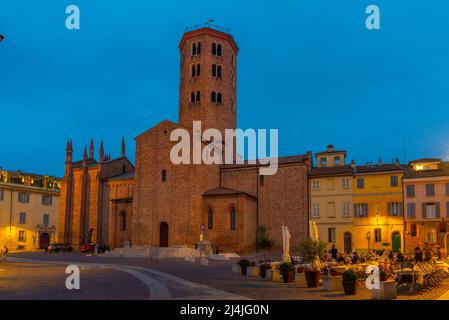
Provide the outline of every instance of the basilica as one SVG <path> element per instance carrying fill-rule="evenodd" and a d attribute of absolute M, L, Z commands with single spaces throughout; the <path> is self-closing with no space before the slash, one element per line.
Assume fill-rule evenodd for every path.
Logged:
<path fill-rule="evenodd" d="M 66 145 L 66 169 L 62 184 L 59 235 L 59 240 L 76 248 L 86 242 L 103 243 L 111 248 L 120 247 L 129 242 L 137 246 L 172 247 L 176 246 L 195 247 L 203 234 L 203 239 L 209 241 L 218 251 L 251 252 L 257 248 L 256 234 L 259 227 L 264 226 L 278 247 L 282 245 L 281 226 L 286 224 L 290 230 L 292 246 L 296 246 L 308 236 L 308 174 L 312 165 L 312 153 L 278 158 L 278 171 L 273 175 L 261 175 L 262 163 L 207 164 L 203 163 L 175 164 L 170 160 L 170 152 L 176 143 L 169 138 L 174 129 L 185 129 L 193 135 L 193 121 L 201 121 L 202 129 L 215 128 L 224 136 L 225 129 L 237 129 L 237 96 L 236 92 L 238 47 L 230 33 L 207 26 L 185 32 L 179 44 L 180 61 L 179 96 L 179 118 L 177 123 L 165 120 L 136 137 L 135 165 L 126 158 L 126 147 L 122 141 L 121 157 L 112 159 L 106 154 L 102 143 L 96 160 L 93 143 L 84 152 L 83 159 L 78 161 L 72 159 L 73 148 L 71 140 Z M 203 138 L 202 148 L 207 147 L 210 142 Z"/>

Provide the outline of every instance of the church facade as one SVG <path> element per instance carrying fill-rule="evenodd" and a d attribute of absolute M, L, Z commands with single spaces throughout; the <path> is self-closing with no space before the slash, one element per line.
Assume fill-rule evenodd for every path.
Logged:
<path fill-rule="evenodd" d="M 308 231 L 308 174 L 312 166 L 312 154 L 308 154 L 279 158 L 277 174 L 268 176 L 260 175 L 260 162 L 237 164 L 174 164 L 169 155 L 177 142 L 170 139 L 173 130 L 184 129 L 194 136 L 193 121 L 201 121 L 202 130 L 215 128 L 224 136 L 225 129 L 237 129 L 237 101 L 236 88 L 238 47 L 230 34 L 209 27 L 205 27 L 184 33 L 179 45 L 180 55 L 179 123 L 165 120 L 136 137 L 136 157 L 135 166 L 126 158 L 123 144 L 122 157 L 112 160 L 104 157 L 104 152 L 101 146 L 98 161 L 93 158 L 93 143 L 88 156 L 86 150 L 82 161 L 72 162 L 72 144 L 68 142 L 66 167 L 61 196 L 60 238 L 76 247 L 85 242 L 105 243 L 111 247 L 120 247 L 124 241 L 131 241 L 133 245 L 170 246 L 181 246 L 194 247 L 199 243 L 202 231 L 204 240 L 220 251 L 250 252 L 256 249 L 256 235 L 258 227 L 265 226 L 278 246 L 282 245 L 281 225 L 289 226 L 293 248 L 306 238 Z M 212 141 L 202 138 L 201 147 L 205 148 Z"/>

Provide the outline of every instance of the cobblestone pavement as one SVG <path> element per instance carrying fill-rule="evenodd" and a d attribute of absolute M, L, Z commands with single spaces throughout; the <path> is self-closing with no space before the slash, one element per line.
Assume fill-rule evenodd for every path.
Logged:
<path fill-rule="evenodd" d="M 67 275 L 64 266 L 54 266 L 30 263 L 24 263 L 8 262 L 5 264 L 0 264 L 0 299 L 50 300 L 72 300 L 113 299 L 117 300 L 132 299 L 149 299 L 149 293 L 148 288 L 140 281 L 132 276 L 125 273 L 109 269 L 81 269 L 82 276 L 80 283 L 80 290 L 68 290 L 65 285 Z"/>
<path fill-rule="evenodd" d="M 251 299 L 272 300 L 364 300 L 371 299 L 371 292 L 366 289 L 362 281 L 358 286 L 358 292 L 356 296 L 346 296 L 341 292 L 327 292 L 320 288 L 312 289 L 301 287 L 295 284 L 276 283 L 255 277 L 246 277 L 231 272 L 231 265 L 237 261 L 209 261 L 209 266 L 202 266 L 190 262 L 186 262 L 182 259 L 169 258 L 162 260 L 152 260 L 148 258 L 134 258 L 89 256 L 78 253 L 59 253 L 55 254 L 33 253 L 20 253 L 13 255 L 14 257 L 48 261 L 70 261 L 74 262 L 110 264 L 138 268 L 151 270 L 150 276 L 164 285 L 170 293 L 172 299 L 237 299 L 247 297 Z M 411 294 L 407 292 L 398 296 L 398 300 L 421 300 L 436 299 L 449 290 L 449 280 L 445 280 L 440 288 L 421 294 Z M 173 279 L 167 278 L 167 274 L 175 277 Z M 115 278 L 116 273 L 108 275 Z M 82 278 L 86 279 L 83 271 Z M 188 282 L 184 284 L 183 279 Z M 219 291 L 214 292 L 214 288 Z"/>

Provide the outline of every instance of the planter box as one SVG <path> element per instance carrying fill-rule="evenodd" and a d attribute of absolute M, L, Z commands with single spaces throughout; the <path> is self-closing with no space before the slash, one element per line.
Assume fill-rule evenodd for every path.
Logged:
<path fill-rule="evenodd" d="M 326 291 L 344 291 L 344 289 L 342 283 L 342 276 L 324 276 L 323 279 L 323 289 Z"/>
<path fill-rule="evenodd" d="M 235 264 L 233 265 L 232 266 L 232 272 L 234 273 L 241 274 L 241 269 L 239 265 Z"/>
<path fill-rule="evenodd" d="M 372 292 L 372 299 L 379 300 L 385 300 L 394 299 L 397 297 L 397 293 L 396 282 L 393 280 L 390 280 L 386 281 L 381 281 L 380 284 L 380 289 L 373 289 Z"/>
<path fill-rule="evenodd" d="M 306 287 L 307 285 L 305 275 L 305 273 L 295 273 L 295 282 L 297 285 Z"/>
<path fill-rule="evenodd" d="M 251 276 L 258 277 L 259 275 L 259 267 L 248 267 L 247 270 L 247 276 Z"/>
<path fill-rule="evenodd" d="M 279 282 L 283 281 L 281 275 L 281 274 L 279 270 L 272 270 L 272 279 L 270 279 L 274 282 Z"/>
<path fill-rule="evenodd" d="M 266 272 L 266 278 L 264 279 L 269 280 L 271 281 L 273 276 L 273 269 L 267 269 Z"/>

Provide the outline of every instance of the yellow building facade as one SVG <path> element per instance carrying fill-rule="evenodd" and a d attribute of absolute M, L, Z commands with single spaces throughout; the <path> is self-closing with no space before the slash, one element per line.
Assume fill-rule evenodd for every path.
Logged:
<path fill-rule="evenodd" d="M 0 247 L 7 246 L 9 250 L 30 250 L 43 248 L 53 242 L 57 242 L 57 228 L 59 220 L 59 211 L 60 181 L 55 178 L 47 176 L 32 174 L 28 174 L 17 171 L 8 171 L 0 170 Z"/>
<path fill-rule="evenodd" d="M 326 151 L 315 154 L 317 165 L 311 170 L 309 175 L 310 213 L 310 219 L 316 223 L 319 239 L 327 244 L 329 250 L 334 244 L 339 251 L 352 252 L 354 247 L 353 226 L 353 180 L 354 163 L 347 165 L 345 163 L 346 152 L 334 150 L 333 146 L 329 145 Z"/>
<path fill-rule="evenodd" d="M 369 164 L 362 166 L 357 166 L 354 175 L 353 191 L 354 213 L 354 234 L 355 250 L 361 252 L 366 252 L 374 250 L 383 250 L 397 252 L 404 250 L 404 240 L 403 197 L 402 187 L 403 169 L 398 160 L 392 164 L 382 164 L 380 160 L 377 165 Z"/>

